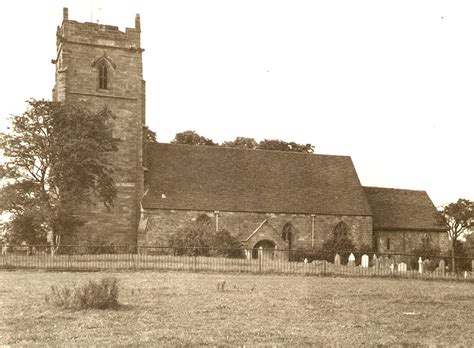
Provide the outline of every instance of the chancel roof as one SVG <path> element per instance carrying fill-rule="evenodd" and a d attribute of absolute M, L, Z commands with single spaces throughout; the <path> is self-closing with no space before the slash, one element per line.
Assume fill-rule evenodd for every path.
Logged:
<path fill-rule="evenodd" d="M 425 191 L 409 190 L 388 188 L 368 187 L 364 187 L 373 215 L 373 222 L 374 230 L 380 229 L 391 230 L 445 230 L 445 228 L 437 223 L 435 216 L 437 210 L 428 195 Z"/>

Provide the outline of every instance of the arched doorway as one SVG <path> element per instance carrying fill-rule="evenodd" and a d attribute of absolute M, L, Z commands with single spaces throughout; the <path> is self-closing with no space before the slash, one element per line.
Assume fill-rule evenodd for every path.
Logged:
<path fill-rule="evenodd" d="M 260 247 L 262 248 L 262 256 L 269 259 L 274 259 L 275 256 L 274 253 L 276 246 L 276 245 L 273 241 L 269 240 L 261 240 L 255 244 L 252 251 L 252 258 L 257 259 L 259 255 L 258 254 Z"/>

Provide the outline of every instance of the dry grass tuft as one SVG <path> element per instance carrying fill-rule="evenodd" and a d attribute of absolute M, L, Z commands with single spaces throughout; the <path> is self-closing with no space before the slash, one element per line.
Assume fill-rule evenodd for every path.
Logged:
<path fill-rule="evenodd" d="M 91 281 L 81 286 L 75 286 L 71 287 L 65 286 L 61 287 L 55 286 L 51 286 L 51 290 L 50 294 L 45 296 L 45 302 L 58 307 L 78 310 L 87 309 L 112 309 L 118 307 L 118 297 L 119 293 L 118 286 L 118 280 L 115 278 L 104 278 L 100 281 Z"/>

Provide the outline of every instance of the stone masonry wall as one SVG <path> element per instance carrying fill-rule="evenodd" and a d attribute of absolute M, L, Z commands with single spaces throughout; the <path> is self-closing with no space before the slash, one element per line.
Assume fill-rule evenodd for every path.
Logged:
<path fill-rule="evenodd" d="M 404 253 L 409 254 L 414 249 L 422 246 L 424 235 L 427 234 L 434 246 L 438 246 L 443 254 L 449 250 L 449 243 L 446 232 L 430 231 L 375 231 L 379 251 L 389 253 Z"/>
<path fill-rule="evenodd" d="M 66 8 L 63 22 L 57 33 L 56 85 L 53 91 L 53 99 L 60 101 L 85 101 L 93 112 L 108 107 L 116 118 L 110 126 L 114 137 L 119 138 L 121 142 L 117 153 L 110 154 L 109 160 L 114 169 L 114 179 L 118 192 L 113 208 L 107 209 L 99 202 L 93 206 L 82 207 L 77 212 L 87 223 L 81 230 L 74 242 L 110 243 L 124 245 L 136 245 L 140 206 L 140 201 L 143 194 L 142 141 L 142 132 L 144 121 L 145 92 L 142 71 L 142 50 L 140 46 L 140 23 L 138 15 L 133 29 L 127 28 L 125 32 L 119 31 L 117 27 L 92 23 L 81 23 L 69 20 Z M 99 83 L 99 72 L 98 67 L 102 63 L 107 65 L 107 89 L 101 89 Z"/>
<path fill-rule="evenodd" d="M 354 243 L 358 246 L 365 244 L 372 245 L 372 218 L 367 216 L 346 216 L 318 215 L 314 216 L 314 244 L 312 240 L 312 216 L 301 214 L 280 214 L 236 212 L 221 212 L 217 213 L 206 211 L 162 210 L 148 210 L 143 213 L 142 219 L 147 221 L 146 229 L 139 233 L 138 240 L 139 246 L 167 246 L 169 236 L 174 232 L 188 225 L 197 219 L 201 214 L 205 214 L 211 218 L 214 227 L 218 219 L 218 229 L 226 229 L 243 242 L 266 220 L 265 227 L 258 231 L 255 236 L 250 239 L 249 243 L 243 243 L 246 247 L 251 248 L 259 241 L 265 239 L 271 240 L 280 248 L 288 248 L 287 244 L 281 239 L 282 230 L 284 225 L 290 221 L 294 227 L 293 243 L 292 248 L 305 249 L 311 249 L 312 245 L 317 249 L 321 247 L 324 242 L 330 238 L 335 227 L 341 220 L 349 226 Z"/>

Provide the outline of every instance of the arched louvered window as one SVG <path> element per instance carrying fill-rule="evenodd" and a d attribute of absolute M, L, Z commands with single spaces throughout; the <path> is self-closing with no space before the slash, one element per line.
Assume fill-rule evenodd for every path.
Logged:
<path fill-rule="evenodd" d="M 107 65 L 105 61 L 102 61 L 99 65 L 99 89 L 107 89 L 108 87 L 108 72 Z"/>

